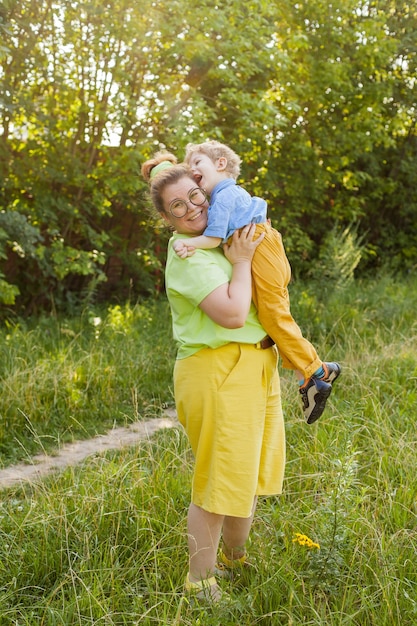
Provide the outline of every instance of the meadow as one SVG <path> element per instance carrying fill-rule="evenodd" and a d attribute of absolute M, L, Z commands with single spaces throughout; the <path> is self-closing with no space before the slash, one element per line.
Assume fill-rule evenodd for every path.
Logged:
<path fill-rule="evenodd" d="M 416 470 L 417 356 L 417 282 L 414 276 L 398 279 L 388 276 L 350 282 L 332 291 L 294 283 L 291 292 L 293 314 L 325 360 L 339 360 L 344 368 L 322 418 L 311 427 L 304 423 L 294 375 L 280 368 L 287 437 L 287 469 L 283 496 L 261 499 L 248 550 L 253 567 L 232 583 L 223 583 L 231 598 L 229 607 L 192 607 L 181 593 L 187 567 L 185 518 L 189 500 L 192 457 L 181 427 L 163 431 L 133 448 L 93 456 L 80 465 L 52 475 L 40 482 L 0 491 L 0 626 L 134 625 L 267 626 L 414 626 L 417 622 L 417 474 Z M 175 353 L 167 304 L 162 297 L 158 301 L 87 309 L 72 319 L 55 316 L 10 320 L 1 326 L 0 467 L 5 467 L 43 451 L 53 455 L 65 442 L 92 436 L 114 426 L 160 416 L 166 406 L 173 406 L 171 374 Z"/>

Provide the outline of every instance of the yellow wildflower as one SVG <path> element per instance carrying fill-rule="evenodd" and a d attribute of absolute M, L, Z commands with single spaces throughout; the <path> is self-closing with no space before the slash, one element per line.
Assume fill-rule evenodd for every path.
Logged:
<path fill-rule="evenodd" d="M 302 546 L 306 546 L 307 548 L 311 549 L 315 548 L 320 549 L 320 545 L 312 540 L 307 536 L 303 534 L 299 533 L 295 533 L 293 540 L 292 539 L 293 543 L 297 543 Z"/>

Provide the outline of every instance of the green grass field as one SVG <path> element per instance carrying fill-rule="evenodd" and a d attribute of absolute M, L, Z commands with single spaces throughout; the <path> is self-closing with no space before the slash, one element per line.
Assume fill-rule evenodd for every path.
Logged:
<path fill-rule="evenodd" d="M 293 314 L 324 360 L 339 360 L 344 367 L 323 417 L 312 427 L 304 423 L 294 375 L 280 369 L 287 434 L 287 469 L 283 496 L 261 500 L 248 549 L 254 567 L 233 584 L 224 583 L 233 600 L 228 608 L 191 607 L 181 593 L 187 565 L 185 518 L 189 500 L 192 460 L 185 436 L 179 428 L 163 431 L 134 448 L 92 457 L 79 466 L 51 476 L 39 484 L 1 491 L 0 513 L 0 626 L 123 625 L 232 625 L 415 626 L 417 622 L 417 480 L 416 465 L 417 365 L 417 285 L 414 277 L 400 281 L 387 277 L 372 281 L 351 283 L 319 300 L 311 286 L 294 286 L 291 291 Z M 51 453 L 67 441 L 90 437 L 113 426 L 159 416 L 164 406 L 173 404 L 171 374 L 175 352 L 166 301 L 89 311 L 74 320 L 47 318 L 9 323 L 2 328 L 0 455 L 2 468 L 43 451 Z M 310 548 L 295 540 L 299 532 L 320 546 Z"/>

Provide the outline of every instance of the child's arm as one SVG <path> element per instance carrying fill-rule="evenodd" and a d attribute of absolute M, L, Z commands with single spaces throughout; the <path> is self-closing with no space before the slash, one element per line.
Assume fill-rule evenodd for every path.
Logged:
<path fill-rule="evenodd" d="M 189 239 L 176 239 L 173 244 L 173 247 L 177 255 L 182 258 L 186 258 L 193 255 L 196 249 L 208 249 L 217 247 L 221 244 L 222 240 L 220 237 L 214 237 L 202 235 L 201 236 L 193 237 Z"/>

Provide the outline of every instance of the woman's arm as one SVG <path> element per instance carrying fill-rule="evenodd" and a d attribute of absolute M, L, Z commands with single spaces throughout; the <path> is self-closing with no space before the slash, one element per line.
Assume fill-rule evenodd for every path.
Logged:
<path fill-rule="evenodd" d="M 214 290 L 202 300 L 199 306 L 212 320 L 223 327 L 232 329 L 244 326 L 250 307 L 252 297 L 251 278 L 251 263 L 254 252 L 264 237 L 264 233 L 253 242 L 253 237 L 256 225 L 252 224 L 234 233 L 231 246 L 227 244 L 223 245 L 225 256 L 233 266 L 232 275 L 229 283 L 225 283 Z"/>

